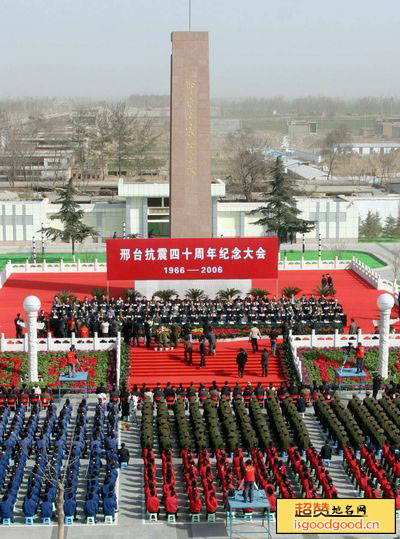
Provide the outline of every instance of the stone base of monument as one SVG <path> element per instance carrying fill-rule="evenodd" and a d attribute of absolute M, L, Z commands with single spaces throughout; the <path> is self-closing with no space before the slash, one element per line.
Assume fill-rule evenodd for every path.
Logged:
<path fill-rule="evenodd" d="M 182 299 L 185 295 L 187 290 L 193 288 L 203 290 L 206 295 L 211 299 L 215 299 L 216 295 L 220 290 L 224 290 L 228 288 L 234 288 L 239 290 L 242 296 L 248 294 L 252 286 L 252 279 L 215 279 L 203 280 L 200 279 L 196 280 L 161 280 L 135 281 L 135 289 L 144 296 L 149 298 L 153 296 L 156 291 L 171 289 L 175 290 Z"/>

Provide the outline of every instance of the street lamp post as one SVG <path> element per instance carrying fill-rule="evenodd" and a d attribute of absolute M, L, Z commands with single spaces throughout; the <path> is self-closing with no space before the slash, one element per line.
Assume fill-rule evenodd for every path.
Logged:
<path fill-rule="evenodd" d="M 29 296 L 24 299 L 23 306 L 27 316 L 28 347 L 28 378 L 29 382 L 38 382 L 38 364 L 37 355 L 38 351 L 37 340 L 37 320 L 38 312 L 41 306 L 40 300 L 35 296 Z"/>
<path fill-rule="evenodd" d="M 377 304 L 380 311 L 380 328 L 379 351 L 379 374 L 384 379 L 388 378 L 389 354 L 389 342 L 390 320 L 391 311 L 394 305 L 394 299 L 392 295 L 388 293 L 382 293 L 377 300 Z"/>

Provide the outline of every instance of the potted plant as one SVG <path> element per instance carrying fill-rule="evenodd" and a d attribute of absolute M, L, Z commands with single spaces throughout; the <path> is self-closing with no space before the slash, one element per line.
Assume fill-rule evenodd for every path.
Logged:
<path fill-rule="evenodd" d="M 248 294 L 254 298 L 254 299 L 263 298 L 266 296 L 270 295 L 270 294 L 266 289 L 262 288 L 252 288 L 249 292 Z"/>
<path fill-rule="evenodd" d="M 233 288 L 229 288 L 222 290 L 218 291 L 217 295 L 218 299 L 228 301 L 232 301 L 236 296 L 240 296 L 241 292 L 240 290 Z"/>
<path fill-rule="evenodd" d="M 185 293 L 185 297 L 190 300 L 193 301 L 202 301 L 206 299 L 207 297 L 203 290 L 194 288 L 189 288 Z"/>
<path fill-rule="evenodd" d="M 301 292 L 301 289 L 297 287 L 293 286 L 288 286 L 283 288 L 282 287 L 281 292 L 282 296 L 284 296 L 288 298 L 295 296 Z"/>
<path fill-rule="evenodd" d="M 178 296 L 178 294 L 175 290 L 171 289 L 167 289 L 165 290 L 161 290 L 157 291 L 153 294 L 153 298 L 156 297 L 163 301 L 169 301 L 172 297 L 177 296 Z"/>

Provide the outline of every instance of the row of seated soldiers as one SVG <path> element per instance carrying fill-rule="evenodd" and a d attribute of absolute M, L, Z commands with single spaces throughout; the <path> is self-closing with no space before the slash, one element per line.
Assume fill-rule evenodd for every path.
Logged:
<path fill-rule="evenodd" d="M 140 388 L 134 384 L 131 394 L 137 397 L 140 400 L 148 399 L 156 403 L 165 401 L 169 406 L 173 405 L 177 397 L 186 398 L 189 402 L 197 398 L 202 404 L 209 398 L 217 403 L 221 397 L 227 400 L 233 399 L 233 400 L 242 398 L 247 404 L 253 396 L 260 400 L 277 396 L 280 400 L 289 396 L 296 399 L 302 397 L 306 403 L 316 399 L 320 393 L 324 394 L 329 399 L 334 390 L 329 384 L 324 383 L 319 386 L 315 383 L 311 385 L 301 384 L 297 385 L 295 384 L 282 382 L 277 389 L 272 382 L 267 386 L 263 386 L 260 381 L 255 385 L 248 381 L 244 387 L 237 381 L 233 387 L 227 381 L 220 387 L 215 380 L 211 384 L 208 389 L 202 382 L 197 389 L 193 381 L 186 389 L 181 383 L 177 388 L 168 381 L 164 388 L 160 382 L 152 389 L 143 383 Z"/>
<path fill-rule="evenodd" d="M 59 297 L 55 297 L 48 321 L 41 315 L 50 328 L 57 328 L 60 322 L 74 320 L 75 326 L 86 325 L 91 333 L 101 330 L 99 320 L 107 320 L 111 325 L 115 320 L 118 326 L 135 323 L 142 325 L 149 321 L 156 326 L 161 324 L 168 325 L 175 323 L 182 325 L 186 323 L 201 325 L 205 319 L 215 325 L 238 324 L 251 324 L 256 323 L 274 326 L 285 323 L 309 325 L 319 322 L 335 322 L 346 325 L 346 318 L 342 306 L 337 299 L 317 298 L 312 295 L 308 298 L 304 295 L 300 299 L 283 297 L 279 299 L 255 298 L 248 296 L 243 299 L 238 297 L 230 301 L 209 299 L 196 301 L 185 299 L 158 300 L 154 298 L 149 300 L 144 298 L 137 299 L 106 297 L 89 299 L 60 301 Z M 75 333 L 79 333 L 77 326 Z"/>

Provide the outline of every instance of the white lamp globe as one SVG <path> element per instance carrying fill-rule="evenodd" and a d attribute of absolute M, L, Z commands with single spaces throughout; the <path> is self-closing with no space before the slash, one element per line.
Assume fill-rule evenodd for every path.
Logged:
<path fill-rule="evenodd" d="M 392 295 L 388 293 L 382 293 L 377 299 L 377 304 L 380 311 L 390 310 L 393 308 L 394 304 L 394 299 Z"/>
<path fill-rule="evenodd" d="M 38 312 L 41 306 L 41 303 L 38 297 L 32 295 L 27 297 L 26 297 L 23 303 L 23 307 L 26 312 L 29 313 L 34 312 Z"/>

